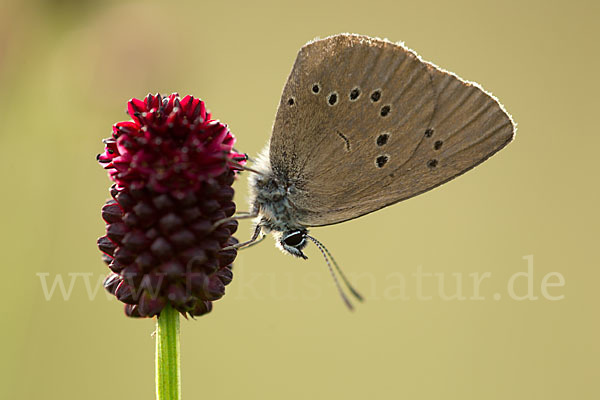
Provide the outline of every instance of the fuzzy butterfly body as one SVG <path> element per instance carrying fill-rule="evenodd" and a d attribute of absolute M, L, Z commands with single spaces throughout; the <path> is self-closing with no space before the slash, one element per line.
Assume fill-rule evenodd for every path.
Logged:
<path fill-rule="evenodd" d="M 256 229 L 275 234 L 280 246 L 292 254 L 303 257 L 302 248 L 306 245 L 307 227 L 334 224 L 358 217 L 434 188 L 478 165 L 509 143 L 514 136 L 515 129 L 511 118 L 497 101 L 477 85 L 465 81 L 422 60 L 414 53 L 401 45 L 365 36 L 342 34 L 308 43 L 300 50 L 283 92 L 269 145 L 255 168 L 259 172 L 251 177 L 251 200 L 254 214 L 259 216 Z"/>

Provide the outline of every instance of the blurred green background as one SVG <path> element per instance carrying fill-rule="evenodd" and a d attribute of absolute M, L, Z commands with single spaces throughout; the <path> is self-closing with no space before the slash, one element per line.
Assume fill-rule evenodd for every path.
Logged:
<path fill-rule="evenodd" d="M 2 176 L 2 230 L 0 399 L 61 399 L 154 398 L 152 320 L 126 319 L 118 302 L 106 296 L 100 285 L 108 270 L 101 260 L 95 240 L 105 232 L 99 209 L 108 195 L 109 180 L 95 159 L 114 122 L 125 119 L 126 100 L 152 92 L 192 94 L 205 100 L 215 117 L 229 124 L 242 151 L 255 155 L 267 141 L 282 88 L 299 48 L 311 38 L 342 32 L 353 32 L 403 41 L 423 57 L 492 91 L 512 114 L 519 128 L 515 142 L 477 169 L 433 191 L 368 216 L 339 225 L 312 230 L 326 244 L 368 301 L 353 314 L 344 309 L 316 247 L 308 248 L 308 262 L 285 256 L 273 247 L 272 240 L 241 253 L 227 294 L 207 317 L 182 322 L 183 398 L 318 399 L 533 399 L 599 399 L 600 355 L 598 232 L 598 173 L 599 7 L 596 1 L 308 1 L 288 2 L 179 2 L 89 1 L 3 2 L 0 6 L 0 169 Z M 527 271 L 529 255 L 533 270 L 532 283 L 536 300 L 517 300 L 509 296 L 508 283 L 514 274 Z M 555 272 L 564 278 L 564 286 L 548 288 L 548 294 L 562 299 L 550 300 L 540 291 L 544 275 Z M 59 276 L 72 291 L 65 301 L 58 287 L 48 300 L 41 283 L 50 285 Z M 246 179 L 236 182 L 238 208 L 246 210 Z M 466 300 L 444 298 L 438 285 L 441 280 L 448 295 L 456 292 L 458 276 Z M 491 274 L 481 284 L 479 300 L 473 299 L 473 274 Z M 417 298 L 419 267 L 425 275 L 422 290 L 429 300 Z M 527 291 L 526 277 L 520 276 L 515 289 L 520 296 Z M 243 223 L 237 236 L 242 239 L 250 236 L 250 224 Z"/>

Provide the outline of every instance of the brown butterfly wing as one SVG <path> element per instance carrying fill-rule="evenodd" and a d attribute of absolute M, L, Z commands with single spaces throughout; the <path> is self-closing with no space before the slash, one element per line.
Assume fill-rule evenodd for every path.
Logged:
<path fill-rule="evenodd" d="M 283 93 L 270 144 L 270 160 L 275 171 L 294 186 L 288 197 L 296 209 L 299 222 L 307 226 L 329 225 L 354 218 L 432 189 L 481 163 L 508 143 L 514 135 L 514 127 L 510 118 L 495 99 L 477 87 L 422 61 L 413 53 L 401 46 L 384 41 L 355 35 L 339 35 L 310 43 L 301 49 Z M 361 95 L 354 99 L 357 89 Z M 312 91 L 316 84 L 319 93 Z"/>

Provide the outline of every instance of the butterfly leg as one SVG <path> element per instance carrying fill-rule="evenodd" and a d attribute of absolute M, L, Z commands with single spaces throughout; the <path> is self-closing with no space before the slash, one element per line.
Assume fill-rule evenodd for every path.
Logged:
<path fill-rule="evenodd" d="M 239 213 L 232 216 L 215 221 L 212 226 L 213 230 L 224 223 L 236 220 L 249 219 L 255 218 L 259 215 L 256 213 L 242 212 L 244 213 Z"/>
<path fill-rule="evenodd" d="M 263 173 L 258 171 L 254 169 L 241 164 L 233 160 L 231 163 L 234 167 L 240 170 L 245 171 L 251 172 L 259 175 L 263 175 Z"/>
<path fill-rule="evenodd" d="M 248 241 L 239 243 L 229 246 L 226 247 L 221 250 L 224 250 L 239 249 L 239 248 L 251 246 L 251 245 L 256 244 L 261 241 L 266 237 L 264 236 L 260 239 L 258 239 L 260 234 L 262 230 L 261 224 L 257 224 L 253 233 L 252 237 Z"/>
<path fill-rule="evenodd" d="M 242 247 L 238 248 L 239 250 L 243 250 L 256 245 L 260 243 L 266 239 L 266 237 L 268 236 L 263 234 L 262 236 L 253 242 L 249 243 L 248 243 Z"/>

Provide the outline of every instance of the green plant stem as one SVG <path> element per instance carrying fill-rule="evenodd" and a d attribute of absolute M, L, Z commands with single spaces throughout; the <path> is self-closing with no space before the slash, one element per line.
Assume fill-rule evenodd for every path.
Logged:
<path fill-rule="evenodd" d="M 179 331 L 179 313 L 168 304 L 161 312 L 157 320 L 156 341 L 156 390 L 157 400 L 180 400 L 180 354 Z"/>

